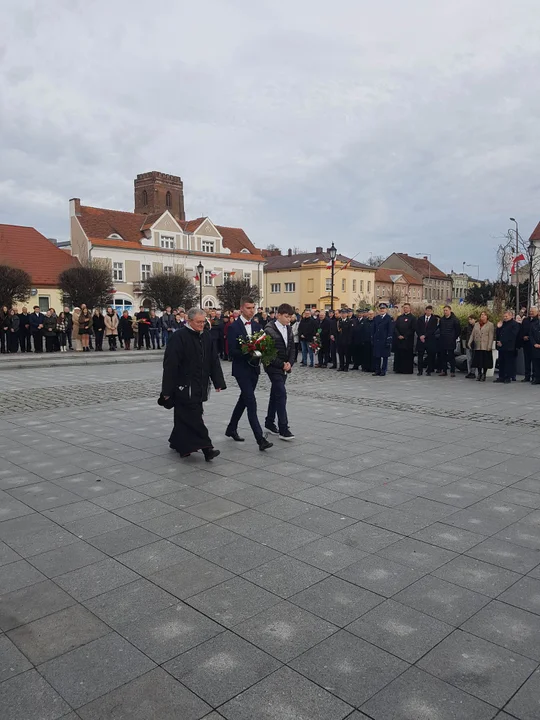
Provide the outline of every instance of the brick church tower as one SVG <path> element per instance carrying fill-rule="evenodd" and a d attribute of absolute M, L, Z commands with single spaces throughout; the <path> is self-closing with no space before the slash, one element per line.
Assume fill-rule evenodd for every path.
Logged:
<path fill-rule="evenodd" d="M 155 171 L 138 174 L 134 182 L 135 207 L 134 212 L 141 214 L 150 214 L 163 212 L 167 209 L 177 220 L 185 220 L 183 183 L 180 177 Z"/>

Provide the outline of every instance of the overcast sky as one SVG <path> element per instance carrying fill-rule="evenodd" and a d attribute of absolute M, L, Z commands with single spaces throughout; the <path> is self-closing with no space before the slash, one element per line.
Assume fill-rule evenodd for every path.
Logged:
<path fill-rule="evenodd" d="M 242 226 L 257 246 L 326 248 L 333 239 L 340 252 L 364 260 L 371 254 L 431 252 L 433 261 L 445 271 L 461 270 L 463 261 L 480 265 L 480 276 L 495 274 L 494 247 L 515 216 L 526 239 L 540 220 L 540 14 L 537 0 L 210 0 L 153 2 L 146 0 L 2 0 L 0 48 L 0 222 L 34 226 L 47 236 L 68 238 L 68 199 L 76 195 L 86 204 L 132 211 L 134 175 L 154 169 L 182 176 L 188 217 L 208 215 L 217 223 Z"/>

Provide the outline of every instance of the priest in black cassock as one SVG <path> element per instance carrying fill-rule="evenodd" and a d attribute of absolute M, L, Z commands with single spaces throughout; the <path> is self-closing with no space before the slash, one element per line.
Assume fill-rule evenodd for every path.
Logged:
<path fill-rule="evenodd" d="M 203 403 L 208 400 L 211 381 L 217 392 L 226 389 L 226 385 L 215 345 L 206 324 L 206 316 L 203 310 L 193 307 L 188 313 L 186 325 L 174 332 L 168 341 L 164 355 L 161 404 L 174 405 L 174 425 L 169 441 L 170 447 L 185 457 L 201 449 L 207 462 L 220 455 L 220 451 L 214 448 L 203 420 Z"/>
<path fill-rule="evenodd" d="M 411 308 L 409 303 L 403 303 L 403 313 L 395 320 L 394 335 L 394 372 L 404 374 L 412 374 L 414 369 L 414 341 L 416 326 L 416 317 L 411 314 Z"/>

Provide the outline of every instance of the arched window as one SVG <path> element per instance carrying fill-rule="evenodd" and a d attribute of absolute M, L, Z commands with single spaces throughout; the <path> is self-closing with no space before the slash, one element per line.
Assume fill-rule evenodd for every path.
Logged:
<path fill-rule="evenodd" d="M 166 207 L 171 207 L 172 203 L 172 199 L 170 191 L 167 191 L 166 196 Z"/>
<path fill-rule="evenodd" d="M 148 195 L 146 190 L 143 190 L 142 197 L 142 201 L 144 206 L 146 206 L 148 203 Z"/>

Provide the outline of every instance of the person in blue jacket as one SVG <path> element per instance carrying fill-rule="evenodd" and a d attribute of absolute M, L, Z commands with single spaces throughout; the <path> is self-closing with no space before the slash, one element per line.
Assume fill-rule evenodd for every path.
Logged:
<path fill-rule="evenodd" d="M 387 311 L 389 306 L 385 303 L 379 303 L 379 315 L 375 317 L 372 326 L 373 364 L 374 371 L 372 376 L 385 376 L 387 371 L 388 359 L 391 353 L 394 329 L 394 321 Z"/>

